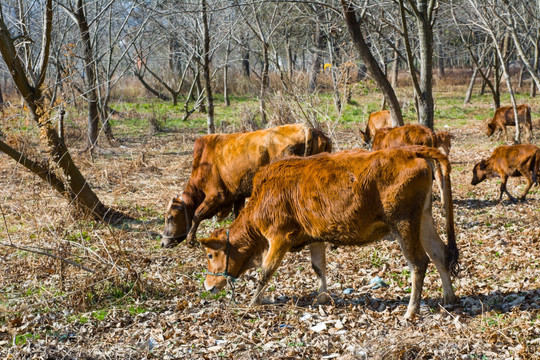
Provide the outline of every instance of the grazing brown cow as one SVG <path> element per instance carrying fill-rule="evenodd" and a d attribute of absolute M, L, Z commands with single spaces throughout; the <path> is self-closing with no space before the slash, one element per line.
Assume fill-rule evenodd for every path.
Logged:
<path fill-rule="evenodd" d="M 223 218 L 233 209 L 236 216 L 244 204 L 245 199 L 251 195 L 253 177 L 258 169 L 274 160 L 291 155 L 305 156 L 331 150 L 331 141 L 320 131 L 301 124 L 292 124 L 253 132 L 228 134 L 214 134 L 203 136 L 195 141 L 193 166 L 191 176 L 181 196 L 174 197 L 169 203 L 165 216 L 165 224 L 161 247 L 172 247 L 187 237 L 189 245 L 194 243 L 198 226 L 201 221 L 217 214 Z"/>
<path fill-rule="evenodd" d="M 371 140 L 374 136 L 377 130 L 384 127 L 392 127 L 392 122 L 390 112 L 389 110 L 384 110 L 376 112 L 370 114 L 368 120 L 365 131 L 360 130 L 360 138 L 364 143 L 369 144 Z"/>
<path fill-rule="evenodd" d="M 538 184 L 537 176 L 540 164 L 540 149 L 536 146 L 528 144 L 520 144 L 522 145 L 501 146 L 496 148 L 487 160 L 482 160 L 474 166 L 473 171 L 472 185 L 476 185 L 488 178 L 498 176 L 501 178 L 500 195 L 498 201 L 502 201 L 503 193 L 506 193 L 510 200 L 515 201 L 515 199 L 508 191 L 506 186 L 508 177 L 517 177 L 524 176 L 527 181 L 527 186 L 520 199 L 524 200 L 533 183 Z"/>
<path fill-rule="evenodd" d="M 372 152 L 358 149 L 329 154 L 322 154 L 304 158 L 290 158 L 275 162 L 261 169 L 254 179 L 254 191 L 246 207 L 228 229 L 217 229 L 209 238 L 200 240 L 206 249 L 208 260 L 208 272 L 204 284 L 207 291 L 218 292 L 231 280 L 235 279 L 251 268 L 261 265 L 262 270 L 259 285 L 251 304 L 260 304 L 265 287 L 287 252 L 297 250 L 313 242 L 327 242 L 339 245 L 363 245 L 380 239 L 391 231 L 397 234 L 399 244 L 409 264 L 412 275 L 412 293 L 406 314 L 408 318 L 418 312 L 425 273 L 430 259 L 434 262 L 442 280 L 445 305 L 455 301 L 450 274 L 457 274 L 459 255 L 455 239 L 450 173 L 450 165 L 447 157 L 435 149 L 421 146 L 411 146 Z M 434 225 L 431 197 L 433 163 L 439 163 L 445 175 L 444 204 L 447 215 L 446 227 L 448 246 L 441 240 Z M 322 268 L 321 264 L 314 264 L 314 268 Z"/>
<path fill-rule="evenodd" d="M 499 107 L 496 111 L 492 119 L 487 123 L 486 134 L 488 137 L 492 136 L 497 131 L 497 141 L 502 133 L 504 133 L 505 139 L 508 140 L 507 126 L 515 126 L 515 121 L 513 107 L 511 106 L 504 107 Z M 517 107 L 518 113 L 518 120 L 520 125 L 524 125 L 525 130 L 528 134 L 528 138 L 532 139 L 532 132 L 531 111 L 529 105 L 520 105 Z"/>

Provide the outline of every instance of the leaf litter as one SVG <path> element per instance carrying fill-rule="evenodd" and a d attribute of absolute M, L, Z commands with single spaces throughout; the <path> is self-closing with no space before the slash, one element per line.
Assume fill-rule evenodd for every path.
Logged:
<path fill-rule="evenodd" d="M 203 250 L 182 245 L 162 251 L 158 246 L 165 207 L 171 197 L 181 192 L 189 177 L 193 142 L 199 133 L 167 133 L 157 138 L 134 139 L 114 149 L 114 156 L 90 160 L 83 155 L 73 155 L 103 202 L 127 212 L 136 219 L 114 227 L 76 218 L 63 199 L 27 172 L 0 155 L 1 207 L 6 220 L 0 226 L 1 240 L 48 250 L 97 270 L 92 274 L 50 258 L 11 248 L 0 247 L 0 356 L 10 359 L 144 359 L 223 358 L 246 359 L 295 358 L 360 359 L 540 359 L 540 190 L 534 186 L 525 203 L 494 202 L 498 195 L 498 180 L 488 180 L 475 187 L 470 186 L 471 170 L 474 162 L 488 155 L 494 144 L 485 138 L 478 127 L 452 129 L 455 136 L 451 154 L 456 224 L 462 271 L 454 283 L 459 300 L 454 306 L 441 306 L 442 289 L 439 277 L 432 264 L 428 267 L 419 317 L 412 321 L 403 321 L 410 291 L 410 279 L 407 265 L 396 242 L 390 239 L 359 248 L 328 249 L 329 304 L 314 306 L 317 279 L 311 268 L 308 251 L 287 255 L 267 291 L 270 304 L 251 308 L 248 304 L 255 290 L 258 271 L 249 271 L 236 285 L 233 299 L 230 288 L 216 297 L 204 292 L 202 285 L 205 263 Z M 358 141 L 349 130 L 337 131 L 339 144 L 358 145 Z M 441 235 L 446 223 L 435 191 L 434 213 Z M 221 224 L 212 218 L 202 224 L 199 236 L 204 236 Z M 511 179 L 508 189 L 514 193 L 523 188 L 524 181 Z"/>

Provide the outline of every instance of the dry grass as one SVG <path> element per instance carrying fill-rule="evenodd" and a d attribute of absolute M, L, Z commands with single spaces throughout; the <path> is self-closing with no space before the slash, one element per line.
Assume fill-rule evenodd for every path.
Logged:
<path fill-rule="evenodd" d="M 409 290 L 407 267 L 396 241 L 385 241 L 361 248 L 340 248 L 328 252 L 328 276 L 332 302 L 319 308 L 311 305 L 316 282 L 306 251 L 288 255 L 271 284 L 268 294 L 274 303 L 250 309 L 247 305 L 255 287 L 257 272 L 249 272 L 235 285 L 235 303 L 230 301 L 230 293 L 214 299 L 203 291 L 201 284 L 205 261 L 203 251 L 182 246 L 168 250 L 158 248 L 164 209 L 169 199 L 183 189 L 190 174 L 193 144 L 205 127 L 162 133 L 158 138 L 139 133 L 122 139 L 111 155 L 92 160 L 76 151 L 84 142 L 71 141 L 75 160 L 103 202 L 126 212 L 138 220 L 111 227 L 76 217 L 68 203 L 45 184 L 0 153 L 0 241 L 49 252 L 92 269 L 94 274 L 53 258 L 4 246 L 0 246 L 0 355 L 5 358 L 34 358 L 130 359 L 155 358 L 320 358 L 334 355 L 341 359 L 540 359 L 540 191 L 534 187 L 526 203 L 493 202 L 498 195 L 498 180 L 489 180 L 475 187 L 470 185 L 472 164 L 488 154 L 496 144 L 483 135 L 480 123 L 472 117 L 459 120 L 441 105 L 445 113 L 435 120 L 454 135 L 451 158 L 457 234 L 463 270 L 461 277 L 454 282 L 459 300 L 455 306 L 445 309 L 440 306 L 441 283 L 431 264 L 426 277 L 420 319 L 402 322 Z M 349 148 L 359 143 L 355 132 L 338 123 L 334 134 L 341 148 Z M 465 106 L 475 115 L 492 112 L 487 102 Z M 390 286 L 372 290 L 366 284 L 375 275 L 380 275 Z M 210 219 L 202 224 L 199 236 L 206 235 L 219 224 Z M 435 215 L 440 229 L 444 228 L 439 200 L 435 201 Z M 523 188 L 523 181 L 512 180 L 508 188 L 514 193 Z M 437 92 L 436 99 L 457 95 L 446 90 Z M 360 104 L 371 95 L 354 94 Z M 311 327 L 324 322 L 326 329 L 318 332 Z M 83 118 L 76 123 L 84 128 Z"/>

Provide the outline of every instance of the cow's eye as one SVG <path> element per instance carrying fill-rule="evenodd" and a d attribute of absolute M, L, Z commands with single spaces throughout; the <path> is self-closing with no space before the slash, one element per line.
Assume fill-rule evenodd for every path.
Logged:
<path fill-rule="evenodd" d="M 212 254 L 208 254 L 208 257 L 211 261 L 212 257 L 213 259 Z"/>
<path fill-rule="evenodd" d="M 173 220 L 173 216 L 170 216 L 166 219 L 170 222 L 174 221 Z"/>

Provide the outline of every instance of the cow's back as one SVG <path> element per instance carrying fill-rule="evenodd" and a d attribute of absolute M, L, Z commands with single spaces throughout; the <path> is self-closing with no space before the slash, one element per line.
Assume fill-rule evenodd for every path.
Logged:
<path fill-rule="evenodd" d="M 314 143 L 313 129 L 303 124 L 289 124 L 282 126 L 251 132 L 227 134 L 216 134 L 206 135 L 197 140 L 194 152 L 194 163 L 193 172 L 204 181 L 210 180 L 216 184 L 211 186 L 223 187 L 233 194 L 246 197 L 251 194 L 253 176 L 259 169 L 273 161 L 292 155 L 304 156 L 319 152 L 319 144 L 324 144 L 324 141 Z M 323 136 L 327 139 L 322 132 L 319 136 Z"/>
<path fill-rule="evenodd" d="M 432 130 L 425 126 L 417 124 L 410 124 L 394 128 L 386 128 L 378 130 L 375 136 L 372 149 L 375 150 L 405 146 L 410 145 L 422 145 L 430 147 L 435 147 L 437 143 L 435 134 Z"/>
<path fill-rule="evenodd" d="M 389 231 L 389 223 L 396 221 L 404 214 L 422 210 L 426 196 L 431 192 L 431 169 L 426 160 L 418 158 L 398 149 L 389 149 L 373 153 L 362 150 L 353 150 L 332 154 L 322 154 L 306 158 L 292 158 L 270 164 L 259 171 L 254 180 L 254 192 L 248 205 L 251 221 L 263 232 L 280 232 L 275 226 L 291 230 L 301 241 L 326 240 L 330 239 L 343 245 L 356 244 L 377 240 Z M 341 239 L 335 239 L 336 234 L 340 234 Z"/>

